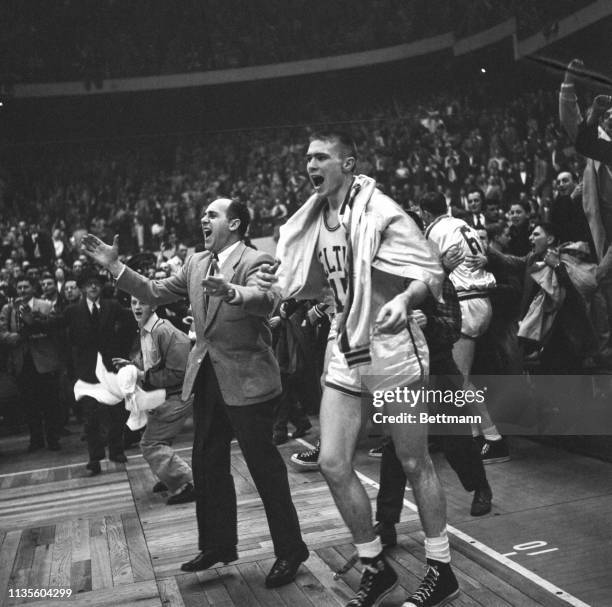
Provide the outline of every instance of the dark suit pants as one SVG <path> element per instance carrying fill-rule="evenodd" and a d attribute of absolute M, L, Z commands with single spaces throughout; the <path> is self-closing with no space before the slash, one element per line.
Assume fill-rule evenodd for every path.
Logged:
<path fill-rule="evenodd" d="M 450 466 L 455 472 L 466 491 L 470 491 L 487 486 L 487 478 L 477 445 L 471 435 L 471 428 L 467 424 L 448 427 L 440 437 L 442 450 Z M 377 498 L 376 521 L 391 523 L 399 522 L 407 479 L 401 464 L 395 453 L 393 442 L 389 440 L 384 444 L 380 473 L 380 486 Z M 463 380 L 452 358 L 450 350 L 447 354 L 431 358 L 430 367 L 432 387 L 442 390 L 454 390 L 461 389 Z M 457 411 L 447 410 L 447 414 L 457 414 Z M 441 433 L 446 429 L 440 428 Z"/>
<path fill-rule="evenodd" d="M 89 461 L 99 461 L 105 458 L 105 447 L 108 446 L 109 457 L 113 458 L 124 453 L 123 436 L 123 431 L 127 417 L 127 413 L 123 403 L 111 406 L 101 403 L 89 396 L 85 396 L 78 402 L 82 403 L 84 418 L 84 426 L 89 455 Z"/>
<path fill-rule="evenodd" d="M 226 405 L 221 394 L 216 375 L 208 357 L 206 356 L 196 380 L 194 406 L 194 440 L 192 466 L 196 496 L 196 512 L 198 524 L 200 550 L 212 547 L 234 547 L 237 543 L 237 518 L 236 495 L 231 469 L 230 445 L 232 438 L 236 436 L 246 463 L 263 503 L 275 551 L 277 558 L 286 558 L 306 547 L 302 541 L 298 518 L 290 494 L 286 466 L 272 440 L 273 412 L 277 399 L 252 405 L 232 407 Z"/>
<path fill-rule="evenodd" d="M 56 372 L 42 373 L 38 372 L 29 353 L 25 356 L 22 370 L 17 380 L 26 407 L 27 421 L 30 433 L 30 441 L 33 446 L 44 446 L 45 436 L 48 444 L 58 443 L 62 421 L 59 396 L 58 376 Z"/>

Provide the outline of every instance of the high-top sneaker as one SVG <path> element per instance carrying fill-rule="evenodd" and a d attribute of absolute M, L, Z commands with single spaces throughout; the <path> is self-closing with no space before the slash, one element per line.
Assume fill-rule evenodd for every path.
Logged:
<path fill-rule="evenodd" d="M 318 460 L 320 451 L 320 441 L 317 441 L 316 446 L 312 449 L 302 452 L 293 454 L 290 459 L 291 463 L 299 468 L 308 469 L 313 469 L 315 470 L 319 468 Z"/>
<path fill-rule="evenodd" d="M 425 576 L 418 589 L 403 603 L 402 607 L 441 607 L 448 604 L 458 597 L 460 593 L 458 583 L 449 563 L 443 563 L 439 561 L 428 559 L 427 563 Z"/>
<path fill-rule="evenodd" d="M 359 589 L 355 597 L 347 603 L 346 607 L 378 607 L 387 595 L 392 592 L 397 584 L 398 578 L 396 573 L 381 554 L 373 559 L 361 559 L 364 565 Z"/>

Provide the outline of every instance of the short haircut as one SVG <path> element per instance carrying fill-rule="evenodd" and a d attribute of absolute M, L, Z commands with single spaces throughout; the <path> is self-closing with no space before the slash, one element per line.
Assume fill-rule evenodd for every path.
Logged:
<path fill-rule="evenodd" d="M 336 142 L 338 143 L 344 156 L 347 157 L 354 157 L 356 162 L 358 155 L 357 146 L 352 136 L 348 132 L 339 130 L 320 130 L 322 131 L 317 131 L 310 135 L 309 140 L 311 142 L 317 140 L 321 141 Z"/>
<path fill-rule="evenodd" d="M 484 193 L 479 187 L 475 186 L 471 186 L 468 190 L 466 196 L 469 196 L 470 194 L 477 193 L 480 195 L 480 199 L 485 205 L 485 197 Z"/>
<path fill-rule="evenodd" d="M 553 237 L 553 242 L 557 242 L 558 238 L 558 234 L 556 228 L 552 223 L 543 221 L 535 223 L 534 228 L 538 227 L 542 228 L 547 235 Z"/>
<path fill-rule="evenodd" d="M 430 213 L 434 216 L 444 215 L 447 211 L 447 204 L 445 196 L 439 192 L 426 192 L 420 200 L 421 209 Z"/>
<path fill-rule="evenodd" d="M 519 206 L 521 206 L 528 216 L 531 212 L 530 204 L 526 201 L 516 200 L 510 203 L 510 207 L 518 205 Z"/>
<path fill-rule="evenodd" d="M 227 209 L 226 214 L 228 220 L 236 219 L 240 219 L 240 225 L 238 228 L 238 233 L 241 239 L 244 239 L 247 232 L 250 221 L 250 214 L 247 205 L 243 202 L 236 200 L 232 200 Z"/>

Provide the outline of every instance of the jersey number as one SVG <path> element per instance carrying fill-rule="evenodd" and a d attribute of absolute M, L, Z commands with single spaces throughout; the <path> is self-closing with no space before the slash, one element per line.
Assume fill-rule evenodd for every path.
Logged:
<path fill-rule="evenodd" d="M 475 238 L 472 234 L 472 230 L 467 226 L 463 226 L 459 229 L 470 250 L 473 255 L 483 254 L 483 249 L 481 244 L 478 238 Z"/>

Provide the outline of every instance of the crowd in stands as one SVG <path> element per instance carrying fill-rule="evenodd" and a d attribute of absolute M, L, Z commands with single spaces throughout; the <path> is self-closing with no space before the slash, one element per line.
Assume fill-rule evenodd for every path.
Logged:
<path fill-rule="evenodd" d="M 361 51 L 415 41 L 425 37 L 453 31 L 458 37 L 470 35 L 516 16 L 519 33 L 527 35 L 552 26 L 560 15 L 570 15 L 588 1 L 564 0 L 557 3 L 490 0 L 451 2 L 444 0 L 380 0 L 365 2 L 337 0 L 333 3 L 271 0 L 256 5 L 242 0 L 170 3 L 158 1 L 121 3 L 114 0 L 92 1 L 58 0 L 44 3 L 44 9 L 37 3 L 4 3 L 0 10 L 0 76 L 5 83 L 74 80 L 84 80 L 94 86 L 104 79 L 222 69 L 320 57 L 323 48 L 326 56 Z"/>

